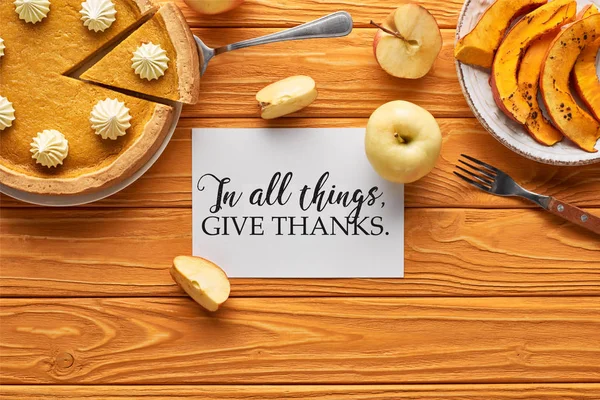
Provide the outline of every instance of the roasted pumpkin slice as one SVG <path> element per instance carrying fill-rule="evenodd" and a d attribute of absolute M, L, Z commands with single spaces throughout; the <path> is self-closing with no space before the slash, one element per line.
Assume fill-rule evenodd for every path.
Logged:
<path fill-rule="evenodd" d="M 479 66 L 489 69 L 492 65 L 494 55 L 511 23 L 519 16 L 527 13 L 547 3 L 547 0 L 497 0 L 488 8 L 479 20 L 475 27 L 466 35 L 458 41 L 455 47 L 455 58 L 464 63 Z"/>
<path fill-rule="evenodd" d="M 587 45 L 580 54 L 573 69 L 573 82 L 577 92 L 595 118 L 600 122 L 600 81 L 596 73 L 596 61 L 597 55 L 600 49 L 600 38 L 594 42 Z M 598 9 L 594 6 L 590 5 L 582 17 L 590 16 L 599 13 Z"/>
<path fill-rule="evenodd" d="M 600 38 L 600 14 L 595 14 L 570 25 L 557 36 L 551 45 L 542 68 L 540 79 L 540 87 L 544 101 L 549 114 L 556 127 L 566 136 L 583 149 L 589 152 L 597 152 L 594 148 L 597 141 L 600 137 L 600 124 L 589 114 L 576 103 L 570 91 L 569 82 L 570 73 L 576 61 L 585 47 Z"/>
<path fill-rule="evenodd" d="M 590 16 L 599 13 L 599 11 L 596 5 L 593 4 L 589 4 L 582 8 L 582 10 L 578 13 L 577 17 L 577 20 L 589 17 Z"/>
<path fill-rule="evenodd" d="M 524 94 L 519 92 L 519 86 L 517 80 L 517 73 L 522 58 L 530 44 L 545 34 L 554 31 L 562 25 L 574 20 L 577 7 L 576 0 L 555 0 L 526 15 L 510 30 L 497 51 L 493 64 L 490 84 L 496 104 L 511 118 L 520 123 L 524 124 L 529 116 L 532 104 Z"/>
<path fill-rule="evenodd" d="M 524 123 L 527 130 L 534 139 L 544 145 L 551 146 L 562 140 L 563 136 L 561 132 L 554 127 L 543 115 L 538 102 L 537 97 L 539 86 L 539 81 L 542 65 L 546 57 L 546 54 L 556 35 L 555 33 L 550 33 L 533 43 L 526 52 L 522 60 L 518 75 L 518 92 L 525 100 L 529 108 L 529 112 Z"/>

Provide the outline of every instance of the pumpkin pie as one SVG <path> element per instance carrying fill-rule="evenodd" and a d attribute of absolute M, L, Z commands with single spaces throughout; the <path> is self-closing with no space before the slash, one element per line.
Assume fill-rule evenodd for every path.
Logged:
<path fill-rule="evenodd" d="M 198 54 L 196 44 L 181 12 L 174 4 L 170 3 L 164 6 L 148 21 L 106 55 L 97 63 L 81 75 L 82 79 L 114 87 L 161 98 L 192 104 L 197 102 L 199 91 L 200 74 Z M 149 45 L 162 49 L 167 68 L 152 76 L 141 76 L 132 66 L 132 59 L 139 48 Z"/>
<path fill-rule="evenodd" d="M 146 96 L 130 93 L 125 94 L 109 88 L 74 78 L 70 74 L 140 27 L 158 9 L 148 0 L 85 0 L 90 9 L 87 13 L 81 0 L 31 0 L 39 7 L 31 13 L 18 12 L 13 1 L 0 1 L 1 36 L 5 48 L 0 60 L 0 98 L 3 102 L 0 118 L 0 183 L 16 189 L 36 194 L 71 195 L 94 191 L 114 184 L 127 178 L 147 162 L 164 140 L 173 122 L 173 105 L 148 100 Z M 115 135 L 112 119 L 108 117 L 109 131 L 98 128 L 98 121 L 93 121 L 93 113 L 102 103 L 123 107 L 119 111 L 124 122 L 116 125 L 122 132 Z M 50 146 L 39 137 L 49 132 L 53 133 L 52 140 L 64 140 L 64 146 L 54 146 L 63 152 L 61 157 L 49 166 L 35 157 Z M 108 10 L 107 18 L 97 18 L 94 9 Z M 177 66 L 181 59 L 176 57 L 170 66 L 175 71 L 186 68 Z M 180 29 L 190 31 L 184 21 L 180 20 Z M 165 79 L 165 85 L 175 85 Z M 179 86 L 173 86 L 173 91 L 177 91 Z M 131 62 L 130 55 L 125 62 Z"/>

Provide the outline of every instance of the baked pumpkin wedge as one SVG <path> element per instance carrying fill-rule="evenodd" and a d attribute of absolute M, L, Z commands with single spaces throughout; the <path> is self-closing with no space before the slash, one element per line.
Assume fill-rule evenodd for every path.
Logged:
<path fill-rule="evenodd" d="M 595 145 L 600 136 L 600 124 L 589 114 L 577 104 L 570 91 L 569 80 L 572 68 L 585 46 L 600 38 L 600 14 L 595 14 L 584 19 L 577 21 L 570 25 L 558 35 L 552 43 L 543 66 L 540 78 L 540 87 L 543 99 L 550 117 L 558 129 L 582 149 L 589 152 L 596 152 Z"/>
<path fill-rule="evenodd" d="M 517 80 L 517 72 L 523 56 L 530 44 L 542 36 L 557 29 L 564 24 L 574 20 L 577 10 L 577 3 L 573 0 L 554 0 L 526 15 L 512 27 L 499 47 L 493 62 L 490 85 L 492 89 L 494 99 L 499 108 L 508 116 L 519 123 L 524 124 L 529 116 L 532 104 L 529 100 L 529 96 L 519 92 L 519 86 Z"/>
<path fill-rule="evenodd" d="M 577 16 L 577 20 L 583 19 L 595 14 L 599 13 L 597 6 L 593 4 L 589 4 L 585 6 L 584 6 Z"/>
<path fill-rule="evenodd" d="M 596 120 L 600 121 L 600 82 L 596 73 L 596 61 L 597 55 L 600 49 L 600 37 L 596 41 L 589 44 L 583 49 L 576 62 L 573 69 L 573 81 L 575 89 L 590 111 Z M 582 16 L 583 18 L 600 13 L 594 5 L 590 5 Z"/>
<path fill-rule="evenodd" d="M 562 140 L 563 136 L 561 132 L 554 127 L 543 115 L 539 104 L 537 98 L 539 87 L 539 81 L 542 65 L 546 57 L 546 54 L 556 35 L 553 31 L 534 42 L 528 49 L 523 57 L 518 74 L 518 84 L 519 88 L 518 92 L 526 101 L 529 108 L 529 113 L 526 118 L 524 125 L 529 133 L 535 140 L 544 145 L 551 146 Z"/>
<path fill-rule="evenodd" d="M 189 104 L 196 104 L 199 94 L 200 71 L 198 53 L 195 41 L 182 13 L 174 3 L 165 3 L 154 16 L 108 53 L 97 63 L 81 75 L 81 79 L 152 96 L 158 98 L 167 99 Z"/>
<path fill-rule="evenodd" d="M 481 17 L 475 27 L 466 35 L 457 42 L 454 51 L 455 58 L 464 63 L 489 68 L 492 66 L 494 55 L 511 23 L 518 17 L 531 11 L 547 3 L 547 0 L 497 0 L 489 7 Z"/>

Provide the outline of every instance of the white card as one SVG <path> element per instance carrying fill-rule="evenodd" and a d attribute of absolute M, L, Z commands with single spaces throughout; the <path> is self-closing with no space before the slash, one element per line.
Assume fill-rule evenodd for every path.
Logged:
<path fill-rule="evenodd" d="M 311 278 L 404 277 L 404 204 L 403 185 L 389 183 L 378 176 L 369 164 L 364 151 L 364 128 L 275 129 L 271 128 L 245 129 L 193 129 L 193 254 L 210 260 L 222 267 L 230 277 L 267 278 Z"/>

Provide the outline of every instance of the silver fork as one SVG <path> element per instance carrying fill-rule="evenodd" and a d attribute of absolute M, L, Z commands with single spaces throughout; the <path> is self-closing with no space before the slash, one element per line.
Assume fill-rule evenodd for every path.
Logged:
<path fill-rule="evenodd" d="M 541 195 L 527 190 L 522 187 L 518 184 L 508 175 L 502 171 L 486 163 L 465 154 L 460 155 L 470 162 L 460 159 L 457 161 L 466 167 L 457 164 L 456 168 L 468 175 L 466 176 L 454 170 L 454 174 L 468 183 L 488 193 L 500 196 L 513 196 L 525 198 L 552 213 L 580 226 L 590 230 L 600 235 L 600 218 L 584 211 L 579 208 L 564 202 L 560 201 L 553 197 Z"/>
<path fill-rule="evenodd" d="M 330 38 L 346 36 L 351 32 L 353 23 L 351 15 L 344 11 L 339 11 L 320 18 L 316 20 L 279 32 L 256 38 L 235 43 L 214 49 L 209 47 L 198 37 L 194 36 L 198 49 L 200 60 L 201 76 L 205 72 L 209 62 L 214 56 L 227 52 L 248 47 L 265 44 L 283 41 L 322 38 Z"/>

